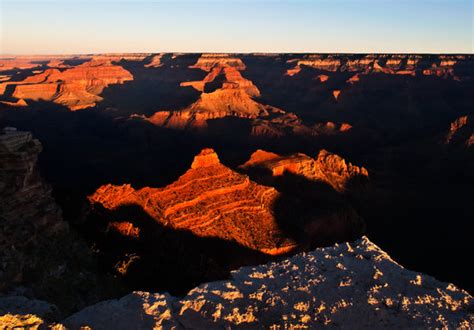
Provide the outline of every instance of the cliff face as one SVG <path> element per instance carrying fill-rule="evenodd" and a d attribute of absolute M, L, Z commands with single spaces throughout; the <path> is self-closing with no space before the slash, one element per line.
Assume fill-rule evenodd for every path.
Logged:
<path fill-rule="evenodd" d="M 89 197 L 90 202 L 111 210 L 116 209 L 124 205 L 138 205 L 156 221 L 177 230 L 185 229 L 200 237 L 214 237 L 229 241 L 235 241 L 243 246 L 266 253 L 273 254 L 283 253 L 292 249 L 296 244 L 289 239 L 281 240 L 283 234 L 280 230 L 272 212 L 272 205 L 278 197 L 278 193 L 275 189 L 257 184 L 244 175 L 239 174 L 221 164 L 215 152 L 210 149 L 205 149 L 195 157 L 190 169 L 175 182 L 165 188 L 143 188 L 137 191 L 129 185 L 119 186 L 108 185 L 100 187 L 94 194 Z"/>
<path fill-rule="evenodd" d="M 96 329 L 149 329 L 157 327 L 182 329 L 193 328 L 219 329 L 232 327 L 259 328 L 318 328 L 322 327 L 363 328 L 471 328 L 474 320 L 468 309 L 473 299 L 468 293 L 450 284 L 441 282 L 429 276 L 407 270 L 395 262 L 383 251 L 365 237 L 355 242 L 332 246 L 297 255 L 282 261 L 254 267 L 244 267 L 232 272 L 230 280 L 201 284 L 181 299 L 165 294 L 142 292 L 134 292 L 120 299 L 105 301 L 86 308 L 60 322 L 66 326 L 74 329 L 86 326 Z M 29 320 L 23 315 L 6 314 L 0 321 L 17 326 L 23 325 Z M 30 314 L 29 319 L 39 323 L 44 321 L 37 316 Z"/>
<path fill-rule="evenodd" d="M 462 67 L 468 58 L 462 55 L 444 55 L 437 57 L 428 58 L 420 55 L 388 55 L 382 54 L 380 55 L 371 54 L 361 57 L 338 55 L 306 55 L 300 58 L 288 60 L 288 63 L 295 66 L 287 70 L 286 75 L 293 76 L 301 72 L 302 67 L 307 67 L 323 71 L 334 72 L 358 72 L 365 75 L 375 73 L 380 73 L 392 75 L 424 75 L 426 76 L 431 75 L 444 78 L 459 79 L 455 72 L 457 67 Z"/>
<path fill-rule="evenodd" d="M 6 128 L 0 136 L 0 296 L 20 294 L 47 300 L 61 307 L 61 311 L 67 313 L 110 296 L 110 293 L 120 288 L 119 283 L 114 281 L 115 289 L 108 286 L 108 277 L 100 275 L 94 258 L 88 247 L 67 224 L 63 219 L 61 210 L 51 195 L 51 188 L 38 173 L 37 159 L 42 147 L 41 143 L 28 132 L 17 131 L 12 128 Z M 57 317 L 59 309 L 39 303 L 30 304 L 26 299 L 18 299 L 0 298 L 0 315 L 24 308 L 40 309 Z M 0 318 L 0 328 L 11 321 Z"/>
<path fill-rule="evenodd" d="M 163 56 L 163 54 L 156 54 L 158 55 L 154 55 L 149 62 L 150 63 L 145 64 L 145 67 L 149 67 L 156 68 L 160 67 L 164 64 L 161 63 L 161 59 Z"/>
<path fill-rule="evenodd" d="M 60 69 L 48 69 L 33 76 L 29 76 L 22 81 L 8 81 L 0 84 L 0 93 L 4 94 L 8 86 L 13 86 L 13 90 L 12 97 L 19 99 L 25 99 L 51 101 L 66 106 L 71 110 L 78 110 L 94 106 L 98 102 L 102 100 L 100 95 L 104 89 L 111 84 L 122 84 L 123 82 L 133 80 L 133 76 L 128 71 L 117 65 L 112 64 L 107 60 L 92 60 L 60 72 Z"/>
<path fill-rule="evenodd" d="M 40 142 L 32 137 L 31 133 L 12 130 L 7 129 L 0 137 L 0 221 L 2 228 L 0 240 L 0 258 L 2 262 L 0 266 L 0 291 L 6 290 L 10 286 L 21 283 L 27 275 L 27 270 L 34 269 L 41 261 L 41 256 L 29 250 L 32 248 L 45 243 L 51 237 L 67 231 L 66 223 L 62 221 L 61 211 L 52 198 L 50 188 L 39 176 L 36 165 L 38 155 L 42 148 Z"/>
<path fill-rule="evenodd" d="M 286 173 L 290 173 L 304 177 L 310 180 L 323 182 L 328 184 L 333 187 L 336 191 L 342 192 L 348 189 L 352 180 L 365 181 L 368 179 L 368 171 L 363 167 L 359 167 L 347 162 L 342 158 L 325 150 L 321 150 L 316 159 L 310 157 L 301 153 L 288 156 L 282 156 L 264 151 L 259 150 L 252 154 L 250 159 L 241 167 L 245 169 L 259 168 L 268 170 L 273 176 L 280 176 Z"/>

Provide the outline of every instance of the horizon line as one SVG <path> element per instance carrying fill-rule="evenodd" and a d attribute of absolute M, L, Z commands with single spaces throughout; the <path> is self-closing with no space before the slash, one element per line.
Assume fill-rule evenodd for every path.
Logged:
<path fill-rule="evenodd" d="M 297 55 L 301 54 L 302 55 L 312 54 L 317 55 L 469 55 L 474 55 L 474 52 L 469 53 L 463 52 L 401 52 L 395 51 L 397 52 L 348 52 L 340 51 L 328 52 L 326 51 L 322 52 L 314 51 L 274 52 L 250 51 L 235 52 L 215 51 L 150 51 L 125 52 L 115 51 L 108 52 L 95 52 L 73 53 L 4 53 L 0 52 L 0 57 L 13 56 L 43 56 L 47 57 L 52 56 L 77 56 L 100 55 L 121 55 L 125 54 L 136 55 L 172 54 L 230 54 L 253 55 L 263 54 L 276 55 L 281 55 L 285 54 L 290 55 L 294 54 Z"/>

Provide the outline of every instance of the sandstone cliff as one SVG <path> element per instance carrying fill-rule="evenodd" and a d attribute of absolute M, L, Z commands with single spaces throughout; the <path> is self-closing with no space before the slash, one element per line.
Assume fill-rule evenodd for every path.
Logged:
<path fill-rule="evenodd" d="M 149 63 L 145 64 L 145 67 L 150 67 L 157 68 L 162 66 L 161 60 L 163 56 L 163 54 L 157 54 L 152 57 Z"/>
<path fill-rule="evenodd" d="M 195 157 L 190 169 L 175 182 L 163 188 L 143 188 L 137 191 L 129 185 L 118 186 L 106 185 L 99 188 L 94 194 L 89 197 L 90 202 L 111 210 L 127 205 L 138 205 L 156 221 L 175 230 L 185 229 L 200 237 L 213 237 L 236 242 L 243 246 L 269 254 L 278 254 L 287 252 L 295 247 L 296 243 L 288 239 L 282 239 L 283 235 L 274 216 L 272 208 L 279 194 L 274 188 L 263 186 L 251 181 L 247 176 L 239 174 L 221 164 L 216 153 L 210 149 L 205 149 Z"/>
<path fill-rule="evenodd" d="M 380 73 L 392 75 L 431 75 L 444 78 L 459 79 L 455 72 L 458 65 L 463 66 L 465 61 L 469 59 L 461 55 L 443 55 L 430 57 L 418 55 L 405 55 L 369 54 L 364 56 L 338 55 L 318 55 L 310 54 L 299 58 L 288 60 L 288 64 L 295 65 L 286 71 L 286 75 L 293 76 L 299 73 L 304 66 L 323 71 L 332 72 L 357 72 L 360 74 L 365 74 Z"/>
<path fill-rule="evenodd" d="M 86 326 L 96 329 L 141 329 L 164 328 L 186 329 L 197 328 L 216 329 L 242 327 L 247 328 L 316 328 L 327 327 L 350 328 L 470 328 L 474 326 L 474 319 L 471 312 L 472 296 L 452 284 L 444 283 L 426 275 L 407 270 L 395 262 L 383 250 L 364 237 L 357 241 L 314 250 L 313 252 L 299 254 L 282 261 L 254 267 L 244 267 L 233 272 L 229 280 L 203 284 L 190 291 L 186 296 L 179 298 L 165 294 L 142 292 L 134 292 L 120 299 L 105 301 L 86 308 L 60 322 L 70 330 Z M 24 316 L 28 312 L 23 310 L 23 315 L 11 313 L 0 317 L 0 323 L 22 326 L 30 319 L 42 323 L 41 315 Z"/>
<path fill-rule="evenodd" d="M 315 159 L 300 153 L 288 156 L 281 156 L 261 150 L 258 150 L 252 154 L 250 158 L 246 163 L 241 166 L 245 169 L 259 168 L 268 170 L 273 176 L 280 176 L 286 173 L 290 173 L 302 176 L 310 180 L 318 181 L 326 183 L 333 187 L 337 191 L 342 192 L 348 190 L 353 181 L 366 181 L 368 178 L 368 171 L 363 167 L 359 167 L 347 162 L 342 158 L 325 150 L 321 150 Z"/>
<path fill-rule="evenodd" d="M 121 67 L 106 60 L 92 60 L 60 72 L 60 69 L 48 69 L 43 72 L 30 76 L 21 81 L 8 81 L 0 84 L 0 94 L 4 94 L 6 90 L 7 86 L 14 86 L 13 97 L 19 99 L 25 99 L 51 101 L 66 106 L 71 110 L 78 110 L 94 106 L 98 102 L 103 99 L 99 96 L 106 87 L 112 84 L 122 84 L 123 82 L 133 80 L 131 73 Z"/>

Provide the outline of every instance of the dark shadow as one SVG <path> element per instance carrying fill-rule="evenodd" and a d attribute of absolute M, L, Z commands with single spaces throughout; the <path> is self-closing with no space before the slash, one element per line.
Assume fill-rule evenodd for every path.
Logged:
<path fill-rule="evenodd" d="M 363 178 L 355 178 L 349 181 L 346 187 L 353 187 L 344 193 L 336 191 L 332 186 L 322 181 L 310 180 L 303 176 L 287 172 L 279 176 L 274 176 L 266 169 L 255 168 L 245 172 L 253 179 L 260 184 L 275 187 L 280 193 L 279 198 L 275 201 L 273 209 L 276 220 L 284 235 L 291 238 L 299 244 L 301 250 L 311 250 L 315 248 L 332 245 L 337 242 L 352 241 L 361 237 L 365 232 L 365 223 L 352 206 L 352 200 L 355 195 L 364 195 L 368 189 L 368 181 Z"/>
<path fill-rule="evenodd" d="M 123 60 L 117 63 L 133 75 L 133 81 L 129 81 L 122 84 L 110 85 L 101 95 L 104 99 L 98 106 L 99 109 L 115 108 L 116 112 L 112 115 L 128 116 L 135 113 L 149 116 L 157 111 L 164 110 L 178 110 L 183 108 L 196 101 L 199 97 L 200 93 L 191 87 L 183 87 L 179 85 L 183 82 L 201 80 L 205 77 L 206 72 L 198 69 L 190 69 L 189 66 L 194 64 L 200 56 L 193 54 L 188 54 L 172 59 L 170 53 L 161 58 L 161 67 L 145 67 L 149 62 L 149 58 L 142 61 L 127 61 Z"/>
<path fill-rule="evenodd" d="M 204 282 L 227 279 L 230 271 L 244 265 L 254 265 L 268 261 L 269 257 L 256 251 L 244 247 L 234 242 L 213 238 L 198 237 L 188 231 L 178 230 L 165 226 L 149 216 L 139 205 L 124 205 L 113 211 L 108 210 L 96 204 L 87 220 L 81 228 L 85 237 L 96 244 L 104 272 L 113 272 L 124 279 L 130 290 L 144 290 L 152 292 L 169 292 L 174 295 L 183 295 L 196 286 Z M 112 221 L 128 221 L 140 230 L 138 239 L 124 236 L 107 229 L 108 223 Z M 116 271 L 118 262 L 130 260 L 131 256 L 137 257 L 122 274 Z"/>

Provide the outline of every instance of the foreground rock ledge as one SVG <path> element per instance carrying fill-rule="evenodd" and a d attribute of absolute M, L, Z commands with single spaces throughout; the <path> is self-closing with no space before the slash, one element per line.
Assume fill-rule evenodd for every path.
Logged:
<path fill-rule="evenodd" d="M 230 280 L 204 284 L 190 291 L 186 297 L 179 299 L 166 294 L 156 294 L 144 292 L 134 292 L 120 299 L 105 301 L 86 308 L 61 322 L 68 328 L 75 329 L 88 325 L 93 329 L 150 329 L 157 327 L 182 329 L 189 328 L 226 328 L 231 327 L 284 329 L 292 327 L 311 328 L 325 326 L 359 328 L 363 327 L 376 328 L 461 327 L 468 328 L 473 327 L 472 298 L 467 292 L 428 276 L 404 269 L 367 238 L 363 238 L 353 243 L 346 243 L 318 249 L 312 252 L 299 254 L 280 262 L 253 267 L 244 267 L 233 272 Z"/>

